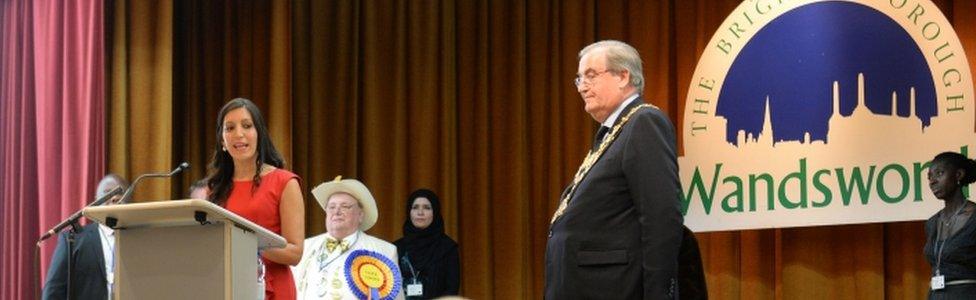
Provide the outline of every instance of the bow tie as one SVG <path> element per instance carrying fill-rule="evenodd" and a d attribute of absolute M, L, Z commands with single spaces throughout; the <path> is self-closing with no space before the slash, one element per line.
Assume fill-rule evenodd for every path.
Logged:
<path fill-rule="evenodd" d="M 336 247 L 340 247 L 342 253 L 349 249 L 349 243 L 346 241 L 339 241 L 331 237 L 326 239 L 326 247 L 328 251 L 330 253 L 334 251 Z"/>

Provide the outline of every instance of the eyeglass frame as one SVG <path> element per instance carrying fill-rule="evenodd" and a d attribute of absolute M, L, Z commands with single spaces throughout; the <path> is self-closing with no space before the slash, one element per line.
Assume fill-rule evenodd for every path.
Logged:
<path fill-rule="evenodd" d="M 573 82 L 576 87 L 579 87 L 583 85 L 591 86 L 596 78 L 606 73 L 615 73 L 618 71 L 611 69 L 607 68 L 602 71 L 597 71 L 590 69 L 585 73 L 581 75 L 579 74 L 574 78 Z"/>
<path fill-rule="evenodd" d="M 338 204 L 334 206 L 328 205 L 326 207 L 326 212 L 330 212 L 330 211 L 334 214 L 341 211 L 343 213 L 349 213 L 356 207 L 362 209 L 362 208 L 361 204 L 357 203 L 356 204 L 350 205 L 344 205 Z"/>

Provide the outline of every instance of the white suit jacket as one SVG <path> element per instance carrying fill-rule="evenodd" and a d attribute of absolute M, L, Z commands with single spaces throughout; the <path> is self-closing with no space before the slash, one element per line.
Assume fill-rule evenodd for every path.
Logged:
<path fill-rule="evenodd" d="M 350 245 L 348 250 L 343 252 L 338 247 L 331 252 L 326 249 L 326 237 L 331 237 L 327 232 L 310 238 L 305 239 L 303 255 L 298 265 L 292 267 L 292 272 L 295 277 L 297 299 L 359 299 L 347 281 L 345 265 L 348 255 L 356 250 L 367 250 L 379 253 L 391 261 L 394 268 L 399 272 L 396 247 L 390 243 L 360 231 L 358 231 L 342 240 Z M 394 299 L 404 299 L 403 287 L 401 287 Z M 402 277 L 394 280 L 401 280 Z"/>

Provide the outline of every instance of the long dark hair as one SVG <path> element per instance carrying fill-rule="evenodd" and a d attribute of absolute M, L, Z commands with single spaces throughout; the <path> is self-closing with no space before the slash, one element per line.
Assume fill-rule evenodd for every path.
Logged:
<path fill-rule="evenodd" d="M 243 98 L 235 98 L 224 105 L 218 114 L 216 126 L 216 143 L 209 167 L 210 173 L 207 179 L 207 185 L 210 191 L 207 200 L 222 206 L 226 201 L 233 185 L 234 165 L 233 158 L 226 152 L 222 150 L 223 130 L 224 117 L 231 111 L 243 107 L 250 113 L 254 126 L 257 131 L 256 172 L 253 179 L 256 186 L 260 185 L 260 172 L 262 164 L 267 164 L 279 168 L 283 168 L 285 162 L 270 139 L 267 126 L 258 107 L 250 100 Z"/>
<path fill-rule="evenodd" d="M 970 184 L 976 181 L 976 161 L 956 152 L 943 152 L 934 157 L 932 161 L 932 165 L 939 163 L 944 164 L 952 168 L 952 171 L 963 169 L 965 175 L 958 182 L 960 188 Z"/>

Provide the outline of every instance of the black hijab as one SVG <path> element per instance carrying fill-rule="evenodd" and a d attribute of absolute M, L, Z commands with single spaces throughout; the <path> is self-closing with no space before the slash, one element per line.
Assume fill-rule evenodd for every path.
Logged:
<path fill-rule="evenodd" d="M 395 242 L 401 257 L 407 255 L 413 267 L 418 270 L 432 271 L 439 268 L 435 265 L 443 262 L 443 258 L 451 251 L 457 248 L 457 244 L 444 233 L 444 223 L 441 211 L 441 205 L 438 197 L 433 191 L 426 189 L 419 189 L 409 195 L 406 207 L 407 217 L 403 226 L 403 237 Z M 433 220 L 427 228 L 419 229 L 411 223 L 410 212 L 415 201 L 421 197 L 426 198 L 430 201 L 433 215 Z"/>

